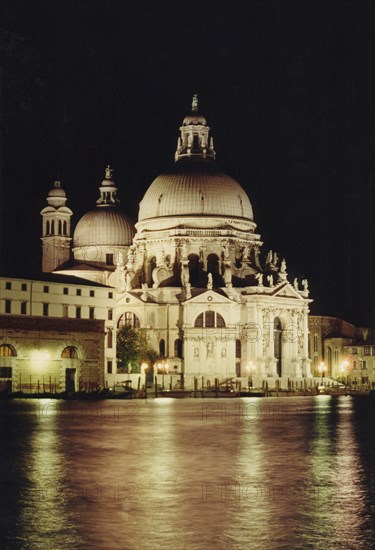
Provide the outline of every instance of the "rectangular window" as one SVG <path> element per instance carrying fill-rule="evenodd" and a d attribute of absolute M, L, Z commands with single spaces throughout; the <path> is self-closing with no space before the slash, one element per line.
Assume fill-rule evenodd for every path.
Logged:
<path fill-rule="evenodd" d="M 63 305 L 63 317 L 68 317 L 68 305 Z"/>
<path fill-rule="evenodd" d="M 108 294 L 108 298 L 111 299 L 113 298 L 113 292 L 109 292 Z"/>
<path fill-rule="evenodd" d="M 81 296 L 82 292 L 81 289 L 76 289 L 76 294 L 77 296 Z"/>
<path fill-rule="evenodd" d="M 95 317 L 94 318 L 95 308 L 93 307 L 89 307 L 89 319 L 93 320 Z"/>
<path fill-rule="evenodd" d="M 49 310 L 49 304 L 47 303 L 43 303 L 43 316 L 48 316 Z"/>
<path fill-rule="evenodd" d="M 6 282 L 5 288 L 8 290 L 11 290 L 12 287 L 12 283 L 10 282 Z"/>
<path fill-rule="evenodd" d="M 108 348 L 112 348 L 113 346 L 113 334 L 111 329 L 109 329 L 107 336 L 107 344 Z"/>
<path fill-rule="evenodd" d="M 11 313 L 11 300 L 5 300 L 5 313 Z"/>
<path fill-rule="evenodd" d="M 113 311 L 114 310 L 110 309 L 108 311 L 108 320 L 113 320 Z"/>
<path fill-rule="evenodd" d="M 107 361 L 107 372 L 108 374 L 112 374 L 112 361 Z"/>
<path fill-rule="evenodd" d="M 367 364 L 366 360 L 364 360 L 360 362 L 361 369 L 365 370 L 367 368 Z"/>
<path fill-rule="evenodd" d="M 352 365 L 353 370 L 356 370 L 357 368 L 357 361 L 355 360 L 353 360 Z"/>
<path fill-rule="evenodd" d="M 352 354 L 354 355 L 358 353 L 357 348 L 352 348 Z"/>
<path fill-rule="evenodd" d="M 106 264 L 109 265 L 114 265 L 113 260 L 113 255 L 112 253 L 108 253 L 107 255 L 106 253 Z"/>
<path fill-rule="evenodd" d="M 371 346 L 365 346 L 364 349 L 364 355 L 366 356 L 370 356 L 371 354 Z"/>
<path fill-rule="evenodd" d="M 49 286 L 44 286 L 43 289 L 44 294 L 45 293 L 49 293 Z"/>
<path fill-rule="evenodd" d="M 81 317 L 81 308 L 80 306 L 76 306 L 76 318 L 80 319 Z"/>
<path fill-rule="evenodd" d="M 27 285 L 26 283 L 22 283 L 21 286 L 21 290 L 23 291 L 27 291 Z"/>
<path fill-rule="evenodd" d="M 68 295 L 69 291 L 70 290 L 66 287 L 63 288 L 63 293 L 64 295 Z"/>
<path fill-rule="evenodd" d="M 90 290 L 90 297 L 94 297 L 95 295 L 95 294 L 94 290 Z"/>
<path fill-rule="evenodd" d="M 20 313 L 24 315 L 25 314 L 27 313 L 27 302 L 23 301 L 25 302 L 21 302 L 21 304 Z"/>

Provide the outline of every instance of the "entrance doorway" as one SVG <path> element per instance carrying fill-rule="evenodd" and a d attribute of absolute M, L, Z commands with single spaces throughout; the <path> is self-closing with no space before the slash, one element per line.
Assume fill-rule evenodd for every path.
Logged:
<path fill-rule="evenodd" d="M 67 368 L 66 371 L 65 381 L 66 391 L 68 393 L 74 393 L 75 391 L 75 379 L 76 369 L 74 368 Z"/>

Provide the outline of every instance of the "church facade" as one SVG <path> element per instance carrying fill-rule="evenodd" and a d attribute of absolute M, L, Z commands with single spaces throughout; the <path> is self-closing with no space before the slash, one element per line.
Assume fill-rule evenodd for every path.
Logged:
<path fill-rule="evenodd" d="M 278 381 L 285 386 L 288 379 L 300 380 L 311 377 L 308 338 L 309 291 L 307 280 L 289 282 L 286 261 L 273 252 L 262 253 L 263 244 L 256 225 L 250 200 L 239 183 L 221 171 L 217 164 L 213 141 L 205 117 L 199 114 L 196 95 L 191 110 L 181 124 L 173 168 L 153 180 L 140 203 L 138 221 L 134 224 L 120 209 L 116 186 L 109 166 L 99 189 L 100 195 L 95 208 L 82 216 L 71 237 L 70 220 L 72 212 L 66 205 L 66 195 L 58 181 L 49 193 L 46 206 L 42 211 L 43 271 L 76 277 L 112 288 L 115 296 L 112 320 L 106 320 L 106 330 L 111 332 L 112 346 L 116 345 L 116 331 L 123 323 L 146 329 L 151 346 L 158 352 L 161 364 L 168 365 L 169 371 L 184 374 L 185 386 L 192 386 L 194 377 L 203 377 L 224 381 L 230 378 L 252 378 L 257 385 L 266 379 L 271 387 Z M 113 370 L 105 373 L 106 382 L 111 384 L 115 378 Z"/>

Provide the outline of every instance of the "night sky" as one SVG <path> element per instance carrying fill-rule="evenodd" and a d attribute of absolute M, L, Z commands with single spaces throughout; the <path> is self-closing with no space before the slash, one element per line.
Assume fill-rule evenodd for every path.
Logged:
<path fill-rule="evenodd" d="M 85 211 L 94 208 L 106 164 L 112 165 L 123 210 L 136 222 L 139 203 L 151 181 L 173 162 L 179 126 L 190 108 L 192 93 L 199 93 L 200 109 L 209 121 L 220 166 L 240 182 L 249 195 L 266 253 L 270 248 L 286 259 L 291 281 L 296 276 L 309 278 L 313 314 L 340 316 L 361 325 L 374 323 L 374 213 L 373 166 L 374 133 L 373 100 L 373 3 L 369 1 L 189 1 L 3 0 L 1 41 L 2 75 L 1 245 L 2 253 L 1 274 L 29 276 L 41 270 L 41 210 L 53 181 L 60 178 L 68 196 L 68 205 L 74 212 L 74 225 Z"/>

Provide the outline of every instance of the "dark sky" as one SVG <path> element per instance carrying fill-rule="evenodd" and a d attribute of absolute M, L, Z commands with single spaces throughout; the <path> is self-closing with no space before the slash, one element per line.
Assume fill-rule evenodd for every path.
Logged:
<path fill-rule="evenodd" d="M 365 324 L 374 321 L 374 207 L 373 172 L 374 134 L 373 101 L 373 3 L 369 1 L 189 1 L 3 0 L 1 41 L 2 143 L 1 184 L 2 273 L 18 275 L 41 269 L 40 214 L 53 181 L 60 178 L 77 221 L 84 212 L 94 207 L 105 166 L 109 163 L 113 166 L 123 208 L 136 222 L 139 202 L 152 180 L 172 163 L 180 123 L 190 107 L 192 93 L 199 93 L 201 107 L 211 127 L 219 164 L 243 185 L 252 202 L 259 231 L 265 241 L 264 252 L 273 249 L 286 258 L 291 280 L 295 274 L 309 279 L 314 313 L 342 316 L 350 321 Z"/>

